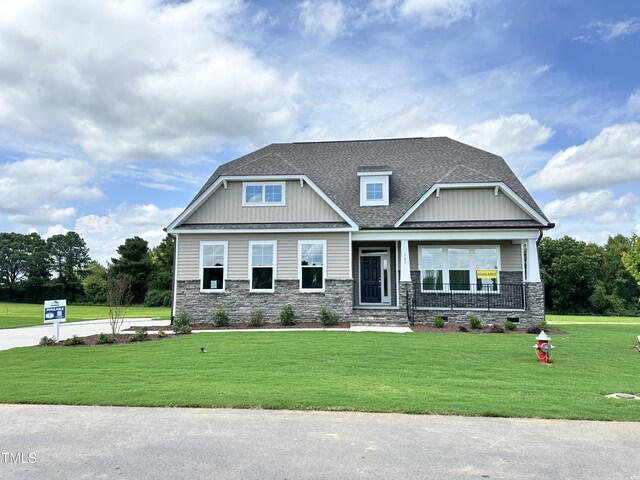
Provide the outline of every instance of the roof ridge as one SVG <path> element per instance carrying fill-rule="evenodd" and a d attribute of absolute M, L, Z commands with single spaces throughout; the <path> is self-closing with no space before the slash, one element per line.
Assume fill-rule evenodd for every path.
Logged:
<path fill-rule="evenodd" d="M 444 136 L 436 136 L 432 137 L 409 137 L 389 138 L 367 139 L 360 139 L 338 140 L 305 141 L 286 143 L 277 143 L 274 145 L 284 145 L 307 144 L 314 144 L 337 143 L 346 143 L 369 142 L 392 141 L 413 140 L 428 139 L 432 139 L 449 138 Z"/>

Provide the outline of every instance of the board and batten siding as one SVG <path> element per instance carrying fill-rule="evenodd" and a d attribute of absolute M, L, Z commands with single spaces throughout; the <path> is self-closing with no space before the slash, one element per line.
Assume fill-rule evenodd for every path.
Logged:
<path fill-rule="evenodd" d="M 243 190 L 241 181 L 228 181 L 226 189 L 222 186 L 183 222 L 189 224 L 226 223 L 269 223 L 292 222 L 341 222 L 345 220 L 330 206 L 308 185 L 300 186 L 300 181 L 285 181 L 285 206 L 242 206 L 242 200 Z"/>
<path fill-rule="evenodd" d="M 413 272 L 419 270 L 419 246 L 427 246 L 431 245 L 438 246 L 448 246 L 452 248 L 461 247 L 489 245 L 498 245 L 500 248 L 500 263 L 501 271 L 513 271 L 522 272 L 522 267 L 521 246 L 518 244 L 514 244 L 510 241 L 472 241 L 470 242 L 457 242 L 448 244 L 441 242 L 409 242 L 410 268 Z"/>
<path fill-rule="evenodd" d="M 348 233 L 271 233 L 267 232 L 259 234 L 180 234 L 178 245 L 178 264 L 176 276 L 179 281 L 188 280 L 198 280 L 200 276 L 199 267 L 200 263 L 199 254 L 201 241 L 228 241 L 228 255 L 227 278 L 234 280 L 248 280 L 248 269 L 249 241 L 277 241 L 277 279 L 289 280 L 298 279 L 298 240 L 327 240 L 327 279 L 349 279 L 349 238 Z"/>
<path fill-rule="evenodd" d="M 439 197 L 434 193 L 411 215 L 407 218 L 406 222 L 425 221 L 451 221 L 474 220 L 503 220 L 528 219 L 532 218 L 501 191 L 496 196 L 494 188 L 473 188 L 469 189 L 440 189 Z"/>

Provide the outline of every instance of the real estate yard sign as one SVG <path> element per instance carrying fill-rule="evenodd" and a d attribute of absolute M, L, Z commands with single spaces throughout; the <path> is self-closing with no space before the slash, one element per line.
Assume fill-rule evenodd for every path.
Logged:
<path fill-rule="evenodd" d="M 59 324 L 62 322 L 66 322 L 66 300 L 52 300 L 44 302 L 44 323 L 54 323 L 54 337 L 56 341 L 60 341 L 59 328 Z"/>

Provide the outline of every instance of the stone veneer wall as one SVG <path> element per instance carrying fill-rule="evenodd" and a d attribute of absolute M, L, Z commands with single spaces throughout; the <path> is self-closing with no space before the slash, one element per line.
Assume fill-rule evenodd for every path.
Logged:
<path fill-rule="evenodd" d="M 247 323 L 251 313 L 259 308 L 264 309 L 266 322 L 278 322 L 281 308 L 289 302 L 294 308 L 297 321 L 319 321 L 318 312 L 321 307 L 327 307 L 339 315 L 341 321 L 350 321 L 352 314 L 353 300 L 353 280 L 325 280 L 325 291 L 320 293 L 299 292 L 299 280 L 275 280 L 275 289 L 274 293 L 249 292 L 249 280 L 226 280 L 226 291 L 222 293 L 200 293 L 200 281 L 178 281 L 176 300 L 176 312 L 185 309 L 195 322 L 209 322 L 211 315 L 217 307 L 226 307 L 231 323 Z"/>

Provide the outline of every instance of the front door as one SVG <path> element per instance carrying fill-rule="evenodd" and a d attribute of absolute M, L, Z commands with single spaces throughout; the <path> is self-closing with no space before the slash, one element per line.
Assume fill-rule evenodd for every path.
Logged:
<path fill-rule="evenodd" d="M 381 256 L 361 256 L 360 280 L 361 288 L 361 303 L 381 303 Z"/>

